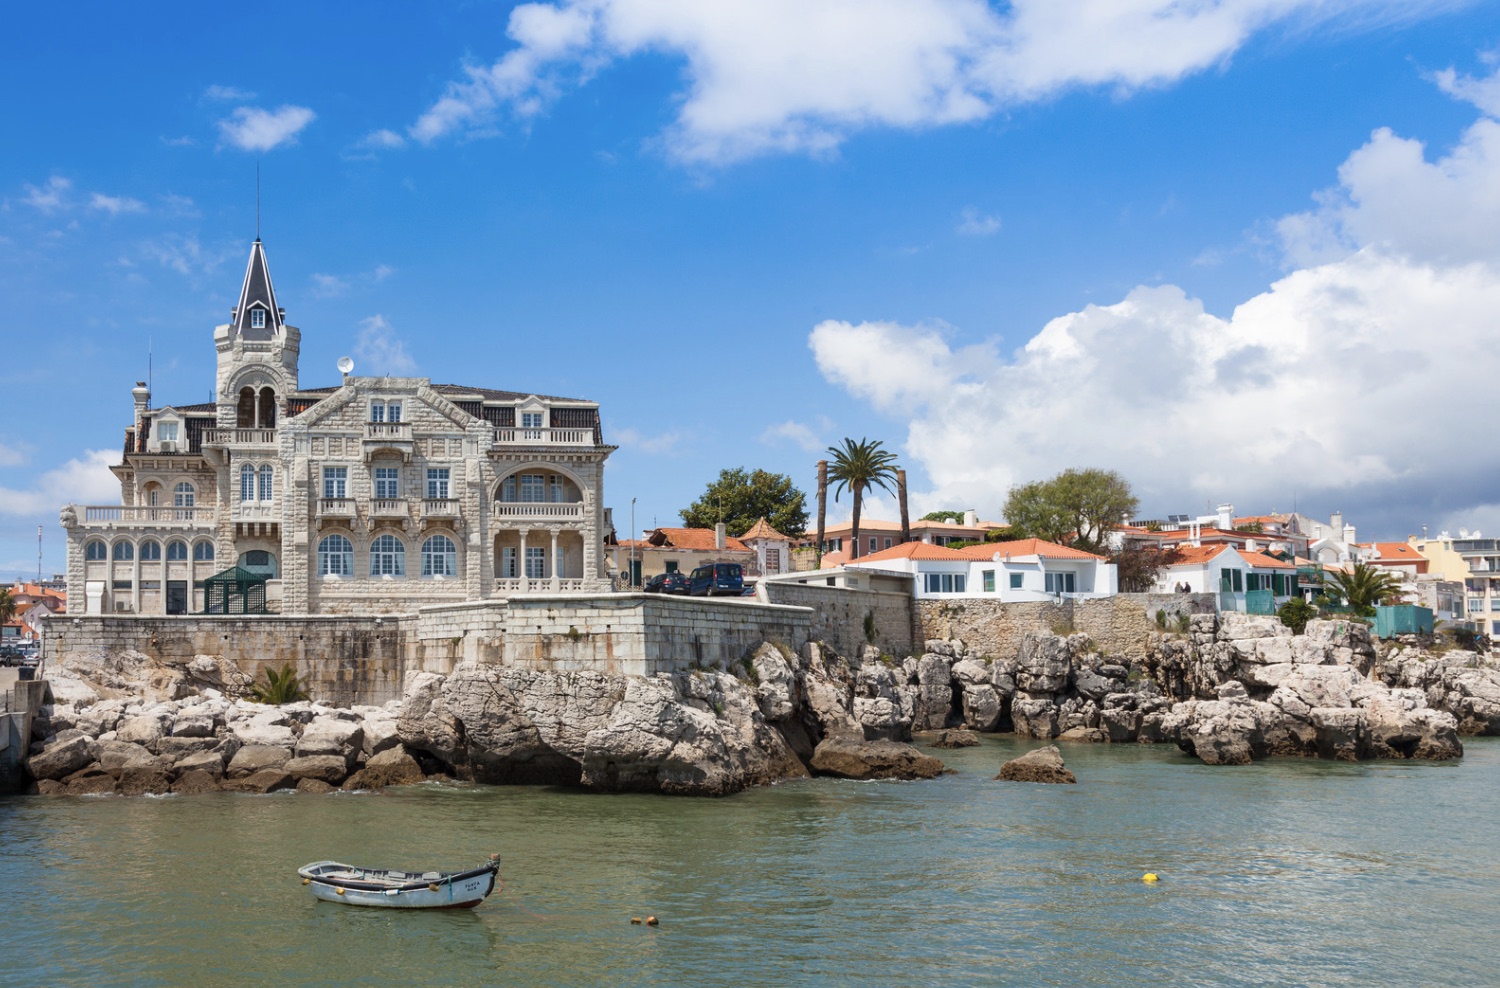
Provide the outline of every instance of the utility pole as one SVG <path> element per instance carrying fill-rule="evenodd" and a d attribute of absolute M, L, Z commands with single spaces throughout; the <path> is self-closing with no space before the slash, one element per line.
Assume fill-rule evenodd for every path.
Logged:
<path fill-rule="evenodd" d="M 634 589 L 636 582 L 636 565 L 635 554 L 636 550 L 635 527 L 635 512 L 636 498 L 632 498 L 631 503 L 631 548 L 628 578 L 628 584 Z"/>
<path fill-rule="evenodd" d="M 817 522 L 816 545 L 816 568 L 821 568 L 825 537 L 826 503 L 828 464 L 828 460 L 818 460 L 817 465 Z"/>
<path fill-rule="evenodd" d="M 38 551 L 37 582 L 40 585 L 42 578 L 42 561 L 43 531 L 43 526 L 38 525 Z"/>

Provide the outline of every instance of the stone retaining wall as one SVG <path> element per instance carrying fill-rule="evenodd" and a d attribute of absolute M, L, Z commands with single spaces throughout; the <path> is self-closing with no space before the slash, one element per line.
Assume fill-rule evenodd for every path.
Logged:
<path fill-rule="evenodd" d="M 1217 605 L 1213 594 L 1120 594 L 1112 597 L 1051 602 L 1004 603 L 985 599 L 915 600 L 919 640 L 957 638 L 994 658 L 1013 658 L 1018 654 L 1022 638 L 1029 632 L 1071 633 L 1075 631 L 1087 634 L 1106 654 L 1125 656 L 1135 661 L 1144 657 L 1158 628 L 1155 617 L 1157 610 L 1165 611 L 1169 625 L 1179 613 L 1214 613 Z"/>
<path fill-rule="evenodd" d="M 779 642 L 794 650 L 811 636 L 813 611 L 806 607 L 773 605 L 745 599 L 693 599 L 634 594 L 533 597 L 424 607 L 414 615 L 374 617 L 256 615 L 238 616 L 131 616 L 59 617 L 46 623 L 44 647 L 51 663 L 67 666 L 71 658 L 136 650 L 169 665 L 186 665 L 202 655 L 229 661 L 251 678 L 261 678 L 265 669 L 292 664 L 314 698 L 334 705 L 379 704 L 401 697 L 404 674 L 409 670 L 448 673 L 461 660 L 553 671 L 594 671 L 610 675 L 653 675 L 696 666 L 737 665 L 762 641 Z"/>
<path fill-rule="evenodd" d="M 841 654 L 857 656 L 866 643 L 876 644 L 884 653 L 900 659 L 919 651 L 920 641 L 913 643 L 913 599 L 909 594 L 883 591 L 829 587 L 778 581 L 763 581 L 757 590 L 770 603 L 808 607 L 812 609 L 811 638 L 828 644 Z M 866 635 L 866 616 L 871 619 L 872 637 Z"/>

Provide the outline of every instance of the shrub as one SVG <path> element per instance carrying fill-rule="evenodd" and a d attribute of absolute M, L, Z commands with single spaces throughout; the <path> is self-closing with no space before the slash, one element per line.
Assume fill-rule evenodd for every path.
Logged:
<path fill-rule="evenodd" d="M 256 702 L 275 705 L 280 705 L 308 699 L 308 695 L 299 680 L 292 665 L 287 664 L 279 671 L 269 668 L 265 670 L 265 684 L 251 683 L 250 696 Z"/>
<path fill-rule="evenodd" d="M 872 644 L 876 641 L 876 622 L 872 611 L 864 616 L 863 627 L 865 636 L 868 642 Z"/>
<path fill-rule="evenodd" d="M 1167 615 L 1164 609 L 1158 609 L 1155 613 L 1155 621 L 1159 629 L 1165 629 L 1167 626 Z"/>
<path fill-rule="evenodd" d="M 1191 616 L 1185 612 L 1180 612 L 1176 615 L 1175 624 L 1175 629 L 1178 633 L 1185 634 L 1189 632 L 1191 625 Z"/>
<path fill-rule="evenodd" d="M 1294 634 L 1303 634 L 1309 620 L 1316 616 L 1317 612 L 1315 608 L 1300 597 L 1294 597 L 1283 604 L 1277 611 L 1277 615 L 1283 624 L 1292 630 Z"/>

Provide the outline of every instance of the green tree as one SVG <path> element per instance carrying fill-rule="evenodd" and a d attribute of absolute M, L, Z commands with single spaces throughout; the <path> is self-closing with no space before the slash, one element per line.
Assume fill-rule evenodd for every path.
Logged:
<path fill-rule="evenodd" d="M 0 588 L 0 624 L 9 623 L 15 616 L 18 606 L 9 588 Z"/>
<path fill-rule="evenodd" d="M 862 439 L 857 442 L 845 437 L 842 447 L 828 447 L 831 459 L 829 476 L 834 486 L 836 502 L 841 491 L 847 490 L 852 494 L 851 541 L 850 559 L 859 557 L 859 526 L 863 497 L 870 488 L 878 487 L 892 493 L 897 470 L 895 453 L 883 448 L 881 441 Z"/>
<path fill-rule="evenodd" d="M 748 472 L 743 468 L 723 469 L 717 480 L 710 483 L 702 496 L 680 513 L 685 525 L 689 527 L 711 528 L 720 521 L 724 522 L 730 534 L 738 537 L 763 517 L 782 534 L 796 538 L 804 534 L 808 519 L 804 493 L 796 487 L 789 476 L 758 469 Z"/>
<path fill-rule="evenodd" d="M 957 524 L 963 522 L 965 516 L 963 511 L 941 510 L 930 512 L 924 515 L 921 520 L 925 521 L 948 522 Z"/>
<path fill-rule="evenodd" d="M 1329 570 L 1324 572 L 1324 584 L 1327 591 L 1343 600 L 1354 614 L 1367 617 L 1375 615 L 1375 604 L 1400 592 L 1400 579 L 1389 571 L 1368 566 L 1362 562 L 1357 562 L 1352 571 Z"/>
<path fill-rule="evenodd" d="M 1304 633 L 1308 621 L 1317 615 L 1317 610 L 1299 596 L 1288 600 L 1278 608 L 1277 614 L 1282 623 L 1292 630 L 1295 635 Z"/>
<path fill-rule="evenodd" d="M 1013 535 L 1034 537 L 1094 552 L 1104 552 L 1111 530 L 1129 519 L 1137 510 L 1138 502 L 1125 479 L 1116 472 L 1096 469 L 1068 469 L 1050 480 L 1033 482 L 1011 489 L 1003 510 Z"/>

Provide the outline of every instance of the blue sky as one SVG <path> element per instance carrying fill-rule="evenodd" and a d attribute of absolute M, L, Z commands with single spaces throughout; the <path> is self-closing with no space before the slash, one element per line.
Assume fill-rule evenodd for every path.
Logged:
<path fill-rule="evenodd" d="M 605 491 L 621 529 L 669 523 L 724 466 L 786 471 L 810 491 L 817 451 L 844 436 L 881 438 L 902 456 L 918 508 L 970 508 L 996 518 L 1008 487 L 1076 465 L 1118 469 L 1134 483 L 1146 513 L 1193 512 L 1226 499 L 1243 512 L 1344 510 L 1366 538 L 1500 524 L 1500 450 L 1487 440 L 1500 368 L 1494 329 L 1500 304 L 1500 23 L 1494 4 L 1284 0 L 1028 2 L 582 0 L 535 5 L 265 4 L 211 11 L 184 4 L 12 12 L 17 48 L 1 65 L 5 151 L 0 157 L 0 271 L 7 426 L 0 438 L 0 577 L 36 572 L 36 526 L 44 525 L 44 571 L 62 568 L 61 503 L 117 503 L 109 472 L 151 347 L 157 403 L 208 401 L 213 378 L 212 330 L 233 305 L 255 223 L 255 168 L 261 164 L 261 228 L 280 299 L 303 334 L 303 385 L 333 384 L 337 357 L 351 353 L 363 371 L 599 400 L 612 456 Z"/>

